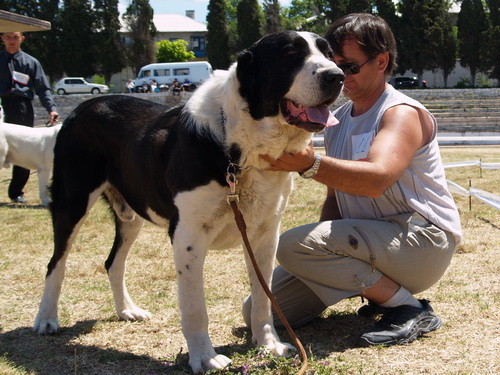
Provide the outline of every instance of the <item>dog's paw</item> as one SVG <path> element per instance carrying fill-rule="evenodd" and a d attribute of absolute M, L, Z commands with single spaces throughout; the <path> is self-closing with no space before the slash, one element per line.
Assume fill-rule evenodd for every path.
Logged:
<path fill-rule="evenodd" d="M 150 312 L 137 307 L 133 307 L 135 308 L 126 309 L 119 311 L 118 314 L 119 318 L 124 320 L 133 321 L 141 321 L 150 319 L 153 316 Z"/>
<path fill-rule="evenodd" d="M 59 324 L 58 319 L 41 319 L 37 317 L 33 329 L 36 332 L 41 335 L 51 335 L 55 334 L 58 330 L 59 328 Z"/>
<path fill-rule="evenodd" d="M 287 357 L 296 352 L 296 348 L 292 345 L 287 343 L 283 343 L 278 341 L 275 341 L 275 342 L 267 344 L 264 346 L 265 350 L 272 354 L 273 355 L 281 357 Z"/>
<path fill-rule="evenodd" d="M 209 370 L 222 370 L 231 364 L 232 361 L 224 355 L 216 355 L 213 357 L 209 356 L 205 356 L 192 358 L 190 354 L 189 363 L 194 374 L 203 374 Z"/>

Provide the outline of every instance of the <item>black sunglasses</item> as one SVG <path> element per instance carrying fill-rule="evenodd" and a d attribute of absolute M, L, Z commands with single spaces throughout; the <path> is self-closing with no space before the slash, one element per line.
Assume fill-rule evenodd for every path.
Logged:
<path fill-rule="evenodd" d="M 361 68 L 362 67 L 376 56 L 378 54 L 374 54 L 366 60 L 363 64 L 359 65 L 354 63 L 342 64 L 341 64 L 337 66 L 342 70 L 345 75 L 354 75 L 359 73 Z"/>

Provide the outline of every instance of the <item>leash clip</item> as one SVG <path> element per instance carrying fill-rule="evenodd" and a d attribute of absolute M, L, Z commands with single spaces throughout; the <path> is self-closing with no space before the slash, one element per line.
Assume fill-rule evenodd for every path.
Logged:
<path fill-rule="evenodd" d="M 235 172 L 237 168 L 233 163 L 230 163 L 227 169 L 226 180 L 229 186 L 230 190 L 230 191 L 227 195 L 227 202 L 229 203 L 234 202 L 238 202 L 239 200 L 239 195 L 236 191 L 236 185 L 238 184 L 238 180 Z"/>

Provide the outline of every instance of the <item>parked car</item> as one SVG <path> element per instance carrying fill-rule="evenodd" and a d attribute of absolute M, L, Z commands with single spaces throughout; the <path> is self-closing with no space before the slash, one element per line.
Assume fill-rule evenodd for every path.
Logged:
<path fill-rule="evenodd" d="M 395 77 L 388 81 L 397 89 L 408 89 L 419 88 L 419 82 L 417 77 Z M 427 88 L 427 83 L 423 79 L 421 88 Z"/>
<path fill-rule="evenodd" d="M 89 93 L 93 94 L 106 93 L 109 91 L 109 87 L 107 85 L 97 84 L 87 82 L 84 78 L 80 77 L 66 77 L 57 82 L 55 86 L 55 90 L 58 95 L 62 95 L 74 93 Z"/>

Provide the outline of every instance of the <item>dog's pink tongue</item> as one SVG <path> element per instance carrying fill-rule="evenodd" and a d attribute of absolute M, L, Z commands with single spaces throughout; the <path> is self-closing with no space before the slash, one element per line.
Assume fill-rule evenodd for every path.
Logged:
<path fill-rule="evenodd" d="M 328 109 L 326 106 L 307 107 L 299 105 L 300 106 L 295 106 L 291 101 L 287 101 L 287 108 L 292 116 L 299 119 L 304 122 L 307 121 L 322 124 L 326 127 L 332 126 L 338 124 L 338 121 Z"/>
<path fill-rule="evenodd" d="M 333 115 L 326 106 L 320 106 L 316 107 L 305 107 L 305 110 L 310 121 L 323 124 L 327 127 L 336 125 L 339 121 Z"/>

